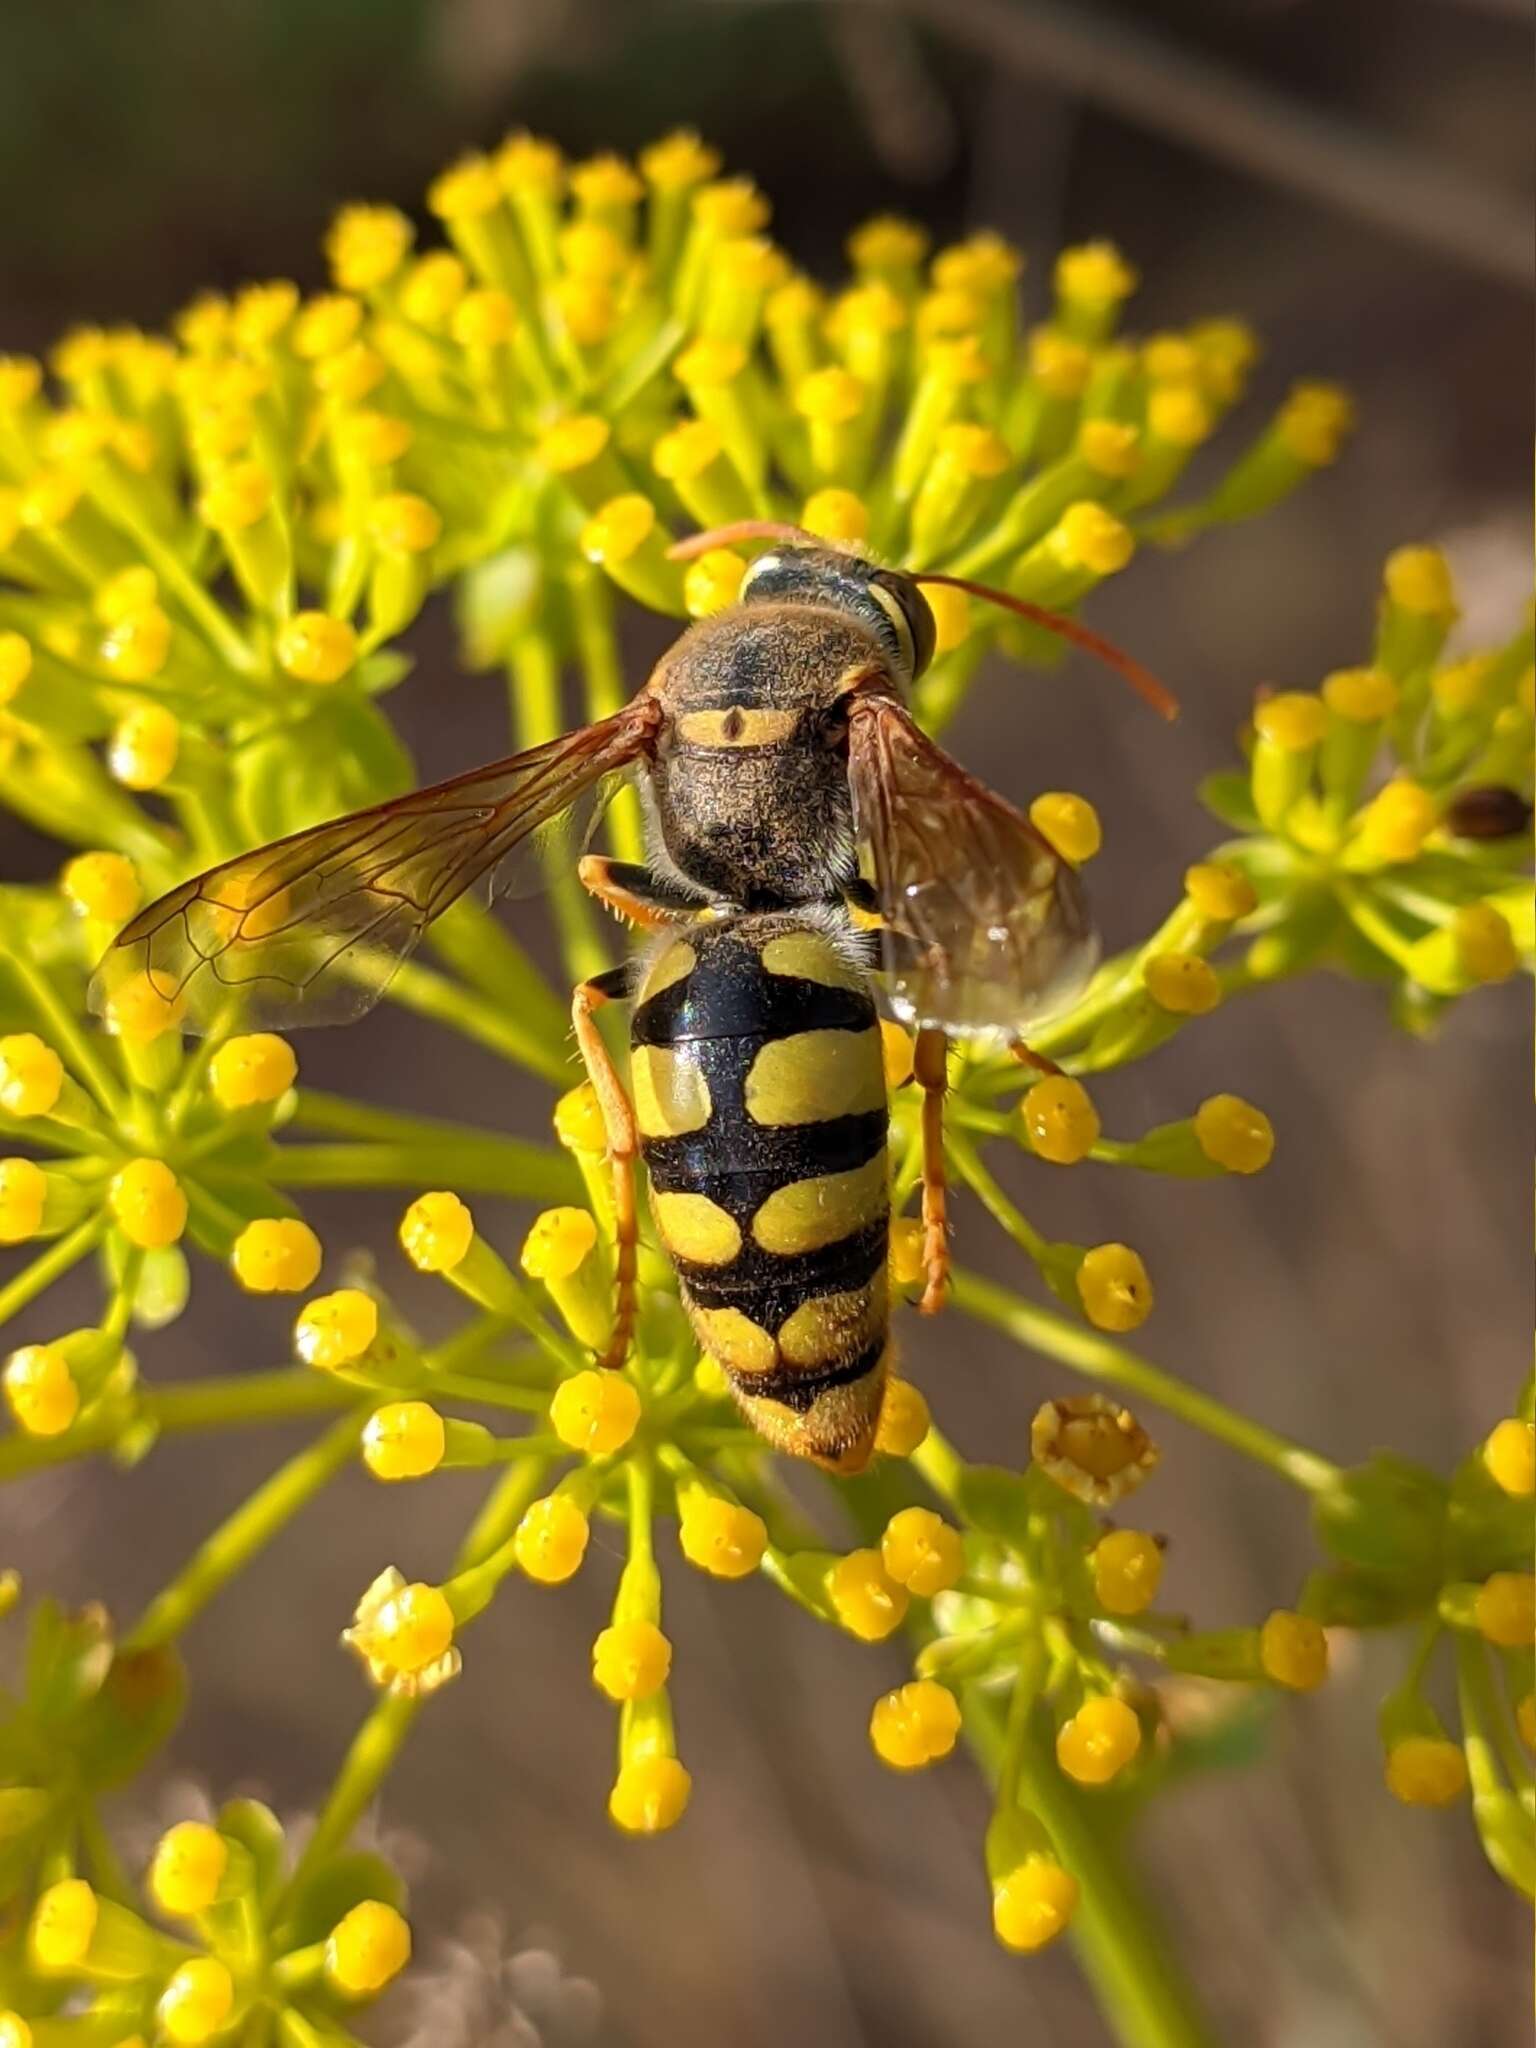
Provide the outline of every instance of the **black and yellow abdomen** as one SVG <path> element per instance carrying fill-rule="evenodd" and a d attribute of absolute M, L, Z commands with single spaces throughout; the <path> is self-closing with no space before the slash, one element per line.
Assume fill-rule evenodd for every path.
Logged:
<path fill-rule="evenodd" d="M 689 927 L 654 955 L 637 987 L 632 1029 L 632 1088 L 657 1227 L 679 1271 L 684 1302 L 703 1350 L 723 1367 L 754 1426 L 780 1445 L 846 1471 L 862 1468 L 872 1447 L 886 1373 L 888 1235 L 887 1098 L 878 1017 L 864 973 L 815 918 L 790 914 L 745 916 Z"/>

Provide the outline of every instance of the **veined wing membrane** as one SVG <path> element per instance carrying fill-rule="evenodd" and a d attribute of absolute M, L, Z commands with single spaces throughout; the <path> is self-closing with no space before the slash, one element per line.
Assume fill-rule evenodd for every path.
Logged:
<path fill-rule="evenodd" d="M 898 699 L 871 691 L 849 701 L 849 775 L 861 862 L 878 899 L 889 1000 L 896 1015 L 911 1026 L 942 1028 L 960 1036 L 1016 1040 L 1043 1017 L 1067 1006 L 1083 988 L 1097 959 L 1097 942 L 1078 877 L 1018 810 L 971 775 L 924 734 Z"/>
<path fill-rule="evenodd" d="M 588 791 L 644 753 L 660 719 L 654 700 L 643 696 L 605 720 L 523 753 L 246 853 L 180 885 L 131 919 L 104 958 L 91 988 L 92 1006 L 110 1018 L 118 1001 L 146 983 L 191 1031 L 345 1022 L 369 1009 L 429 925 L 478 878 L 530 840 L 556 830 L 555 821 Z"/>

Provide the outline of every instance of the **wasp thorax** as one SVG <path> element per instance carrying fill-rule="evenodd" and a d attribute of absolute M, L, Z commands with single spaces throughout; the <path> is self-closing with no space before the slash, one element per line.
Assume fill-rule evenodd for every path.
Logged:
<path fill-rule="evenodd" d="M 648 774 L 654 831 L 671 865 L 699 889 L 746 908 L 835 900 L 854 876 L 853 833 L 846 753 L 846 699 L 855 682 L 892 668 L 891 657 L 870 623 L 845 608 L 760 594 L 751 603 L 699 622 L 663 663 L 655 686 L 667 717 Z"/>
<path fill-rule="evenodd" d="M 853 614 L 871 630 L 886 656 L 897 680 L 908 684 L 924 671 L 933 657 L 936 631 L 933 616 L 925 598 L 909 577 L 833 547 L 783 547 L 760 556 L 748 569 L 740 594 L 744 604 L 787 602 L 827 606 Z"/>

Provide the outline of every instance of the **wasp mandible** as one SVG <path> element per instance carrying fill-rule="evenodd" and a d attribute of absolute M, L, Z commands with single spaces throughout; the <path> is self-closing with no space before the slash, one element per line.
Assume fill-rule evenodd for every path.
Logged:
<path fill-rule="evenodd" d="M 603 1113 L 615 1194 L 617 1298 L 606 1366 L 624 1362 L 636 1314 L 636 1158 L 647 1164 L 653 1215 L 701 1348 L 721 1364 L 749 1421 L 774 1445 L 844 1473 L 863 1469 L 872 1450 L 889 1363 L 887 1096 L 877 1004 L 916 1032 L 915 1075 L 923 1094 L 924 1309 L 941 1306 L 948 1271 L 941 1114 L 948 1036 L 1021 1042 L 1032 1022 L 1070 1002 L 1088 979 L 1098 952 L 1079 879 L 1028 820 L 927 738 L 907 708 L 911 687 L 932 658 L 935 627 L 921 584 L 955 580 L 888 569 L 788 528 L 752 521 L 683 543 L 677 554 L 744 539 L 771 543 L 747 568 L 738 603 L 693 625 L 665 654 L 638 695 L 618 713 L 542 746 L 246 853 L 186 882 L 134 917 L 107 952 L 92 992 L 98 1010 L 127 979 L 142 973 L 195 1031 L 341 1021 L 364 1013 L 431 922 L 478 879 L 551 830 L 610 776 L 636 774 L 648 825 L 648 866 L 584 854 L 577 871 L 591 894 L 652 936 L 637 958 L 574 991 L 574 1035 Z M 1092 648 L 1167 713 L 1172 702 L 1148 674 L 1085 628 L 983 586 L 960 585 Z M 593 1018 L 602 1004 L 631 1001 L 631 1088 L 626 1089 Z"/>

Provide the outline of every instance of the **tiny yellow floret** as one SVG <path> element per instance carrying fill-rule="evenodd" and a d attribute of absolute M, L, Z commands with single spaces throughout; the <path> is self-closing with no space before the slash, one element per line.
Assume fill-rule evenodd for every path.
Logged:
<path fill-rule="evenodd" d="M 1085 570 L 1102 577 L 1116 573 L 1127 565 L 1136 551 L 1135 535 L 1127 525 L 1095 501 L 1085 500 L 1070 505 L 1047 537 L 1047 547 L 1064 569 Z"/>
<path fill-rule="evenodd" d="M 302 1361 L 318 1369 L 331 1370 L 353 1362 L 365 1353 L 378 1333 L 378 1306 L 370 1296 L 357 1289 L 344 1289 L 316 1298 L 305 1307 L 295 1325 L 295 1350 Z"/>
<path fill-rule="evenodd" d="M 559 1142 L 569 1150 L 595 1157 L 602 1155 L 606 1149 L 606 1129 L 600 1102 L 590 1082 L 583 1082 L 557 1099 L 553 1115 L 553 1124 Z"/>
<path fill-rule="evenodd" d="M 935 1681 L 918 1679 L 881 1696 L 870 1713 L 869 1736 L 877 1757 L 891 1768 L 905 1772 L 920 1769 L 951 1754 L 961 1727 L 960 1706 L 953 1692 Z"/>
<path fill-rule="evenodd" d="M 1134 291 L 1138 282 L 1138 273 L 1113 244 L 1105 240 L 1097 240 L 1061 251 L 1056 260 L 1054 275 L 1056 289 L 1063 299 L 1097 306 L 1116 304 Z"/>
<path fill-rule="evenodd" d="M 128 683 L 149 681 L 161 673 L 168 658 L 172 640 L 172 626 L 168 615 L 157 605 L 147 605 L 117 619 L 100 644 L 100 659 L 117 680 Z"/>
<path fill-rule="evenodd" d="M 889 1267 L 892 1280 L 897 1287 L 911 1287 L 923 1281 L 926 1274 L 926 1231 L 922 1222 L 916 1217 L 900 1217 L 892 1220 L 890 1231 Z"/>
<path fill-rule="evenodd" d="M 1089 1785 L 1107 1784 L 1134 1759 L 1141 1745 L 1141 1725 L 1132 1707 L 1115 1695 L 1104 1695 L 1088 1699 L 1060 1729 L 1056 1741 L 1056 1758 L 1061 1769 L 1078 1783 Z"/>
<path fill-rule="evenodd" d="M 158 2024 L 165 2039 L 179 2048 L 201 2048 L 222 2029 L 232 2013 L 235 1999 L 234 1981 L 228 1967 L 215 1957 L 195 1957 L 180 1965 L 171 1977 L 157 2005 Z"/>
<path fill-rule="evenodd" d="M 1284 1609 L 1271 1613 L 1260 1629 L 1259 1656 L 1263 1672 L 1275 1683 L 1294 1691 L 1311 1691 L 1321 1686 L 1328 1675 L 1329 1657 L 1327 1638 L 1321 1626 L 1310 1618 Z"/>
<path fill-rule="evenodd" d="M 1163 1571 L 1163 1551 L 1152 1536 L 1135 1529 L 1116 1529 L 1103 1536 L 1089 1555 L 1096 1601 L 1106 1612 L 1119 1616 L 1132 1616 L 1146 1611 L 1156 1599 Z"/>
<path fill-rule="evenodd" d="M 580 1568 L 588 1544 L 591 1528 L 587 1517 L 572 1499 L 558 1493 L 533 1503 L 523 1516 L 514 1535 L 514 1550 L 518 1563 L 528 1578 L 546 1586 L 565 1582 Z"/>
<path fill-rule="evenodd" d="M 721 1579 L 739 1579 L 757 1570 L 767 1547 L 768 1533 L 762 1518 L 750 1510 L 714 1495 L 696 1494 L 688 1498 L 680 1511 L 679 1544 L 686 1559 L 695 1567 Z"/>
<path fill-rule="evenodd" d="M 691 1776 L 677 1759 L 669 1756 L 648 1756 L 623 1765 L 610 1794 L 608 1811 L 615 1824 L 628 1833 L 655 1834 L 671 1828 L 684 1816 L 691 1790 Z"/>
<path fill-rule="evenodd" d="M 453 1645 L 455 1626 L 451 1607 L 441 1588 L 422 1582 L 404 1584 L 383 1600 L 369 1616 L 360 1643 L 370 1657 L 389 1670 L 409 1676 L 421 1672 L 445 1656 Z"/>
<path fill-rule="evenodd" d="M 1087 1090 L 1081 1083 L 1061 1074 L 1042 1079 L 1026 1091 L 1020 1104 L 1021 1114 L 1033 1154 L 1053 1164 L 1072 1165 L 1087 1157 L 1100 1137 L 1101 1121 Z"/>
<path fill-rule="evenodd" d="M 1319 695 L 1300 691 L 1285 691 L 1269 696 L 1256 705 L 1253 716 L 1254 727 L 1260 737 L 1286 752 L 1305 752 L 1320 742 L 1327 728 L 1327 707 Z"/>
<path fill-rule="evenodd" d="M 1324 383 L 1299 383 L 1294 387 L 1276 417 L 1275 430 L 1282 445 L 1299 462 L 1309 467 L 1325 467 L 1335 460 L 1354 422 L 1354 403 L 1348 394 L 1338 386 Z"/>
<path fill-rule="evenodd" d="M 81 1405 L 80 1392 L 63 1353 L 53 1344 L 31 1344 L 12 1352 L 4 1367 L 3 1383 L 6 1400 L 19 1428 L 29 1435 L 45 1438 L 63 1434 L 75 1420 Z"/>
<path fill-rule="evenodd" d="M 995 1933 L 1002 1945 L 1018 1953 L 1032 1953 L 1046 1946 L 1064 1931 L 1076 1910 L 1080 1890 L 1076 1879 L 1053 1859 L 1039 1855 L 1028 1858 L 993 1887 L 993 1921 Z"/>
<path fill-rule="evenodd" d="M 452 1272 L 468 1254 L 475 1236 L 474 1218 L 467 1204 L 453 1191 L 436 1191 L 419 1196 L 406 1210 L 399 1227 L 399 1240 L 408 1258 L 421 1272 Z"/>
<path fill-rule="evenodd" d="M 549 426 L 536 445 L 536 458 L 546 468 L 556 474 L 573 473 L 595 462 L 608 446 L 612 431 L 606 421 L 596 414 L 570 416 Z"/>
<path fill-rule="evenodd" d="M 651 1698 L 666 1682 L 671 1668 L 672 1646 L 666 1635 L 653 1623 L 642 1619 L 617 1622 L 602 1630 L 593 1643 L 592 1662 L 594 1684 L 614 1702 Z"/>
<path fill-rule="evenodd" d="M 1263 1111 L 1234 1094 L 1218 1094 L 1201 1103 L 1193 1121 L 1196 1139 L 1207 1158 L 1231 1173 L 1250 1174 L 1261 1171 L 1273 1156 L 1275 1141 L 1273 1126 Z"/>
<path fill-rule="evenodd" d="M 35 2048 L 35 2037 L 29 2024 L 21 2015 L 13 2010 L 0 2011 L 0 2048 Z M 135 2043 L 124 2043 L 122 2048 L 135 2048 Z M 142 2043 L 138 2043 L 136 2048 L 142 2048 Z"/>
<path fill-rule="evenodd" d="M 414 233 L 410 220 L 397 209 L 385 206 L 354 205 L 343 208 L 333 221 L 323 246 L 335 282 L 342 291 L 363 293 L 387 280 L 397 271 L 409 251 Z"/>
<path fill-rule="evenodd" d="M 1414 860 L 1436 823 L 1437 811 L 1434 797 L 1421 785 L 1403 776 L 1389 781 L 1360 813 L 1361 841 L 1367 850 L 1386 865 Z"/>
<path fill-rule="evenodd" d="M 931 1426 L 931 1415 L 925 1398 L 919 1389 L 909 1381 L 892 1377 L 886 1382 L 877 1429 L 875 1448 L 880 1454 L 898 1457 L 909 1457 L 927 1437 Z"/>
<path fill-rule="evenodd" d="M 29 1937 L 32 1959 L 41 1970 L 71 1970 L 84 1960 L 94 1936 L 99 1915 L 99 1903 L 93 1888 L 84 1879 L 74 1878 L 57 1881 L 41 1893 L 31 1919 Z"/>
<path fill-rule="evenodd" d="M 1470 979 L 1481 984 L 1493 984 L 1509 979 L 1519 968 L 1519 953 L 1509 921 L 1492 904 L 1473 903 L 1462 906 L 1456 913 L 1451 926 L 1458 962 Z"/>
<path fill-rule="evenodd" d="M 1476 1625 L 1486 1640 L 1501 1648 L 1529 1650 L 1536 1639 L 1536 1575 L 1502 1570 L 1494 1573 L 1477 1589 L 1473 1609 Z"/>
<path fill-rule="evenodd" d="M 173 774 L 180 751 L 181 727 L 176 715 L 161 704 L 141 704 L 129 712 L 115 726 L 109 738 L 107 760 L 113 777 L 128 789 L 144 792 L 161 787 Z"/>
<path fill-rule="evenodd" d="M 580 550 L 588 560 L 602 564 L 621 564 L 632 559 L 657 528 L 658 516 L 654 504 L 643 493 L 629 492 L 607 500 L 582 527 L 579 539 Z"/>
<path fill-rule="evenodd" d="M 179 1024 L 184 1014 L 186 1000 L 179 994 L 167 996 L 149 973 L 138 973 L 111 991 L 107 1004 L 108 1027 L 112 1033 L 134 1044 L 146 1044 Z"/>
<path fill-rule="evenodd" d="M 425 1401 L 415 1400 L 386 1403 L 371 1416 L 363 1432 L 362 1454 L 365 1465 L 375 1478 L 388 1483 L 426 1477 L 442 1463 L 446 1447 L 446 1427 L 438 1411 Z"/>
<path fill-rule="evenodd" d="M 862 497 L 850 490 L 839 487 L 826 487 L 811 494 L 803 505 L 800 524 L 810 533 L 838 544 L 859 543 L 867 538 L 869 530 L 869 509 Z M 933 593 L 924 593 L 931 604 Z"/>
<path fill-rule="evenodd" d="M 302 1291 L 312 1285 L 319 1272 L 323 1256 L 321 1243 L 312 1229 L 300 1219 L 266 1218 L 251 1221 L 234 1241 L 230 1257 L 233 1273 L 241 1285 L 253 1293 L 282 1293 Z"/>
<path fill-rule="evenodd" d="M 158 1249 L 177 1242 L 185 1230 L 188 1213 L 187 1198 L 173 1171 L 161 1160 L 145 1158 L 131 1161 L 114 1174 L 108 1186 L 108 1204 L 119 1227 L 132 1244 L 144 1249 Z"/>
<path fill-rule="evenodd" d="M 827 1592 L 839 1621 L 851 1633 L 865 1641 L 881 1641 L 903 1623 L 908 1607 L 908 1591 L 889 1576 L 880 1550 L 859 1548 L 837 1560 L 827 1574 Z"/>
<path fill-rule="evenodd" d="M 573 1375 L 556 1389 L 550 1405 L 550 1424 L 556 1436 L 567 1446 L 591 1456 L 603 1456 L 618 1450 L 632 1438 L 641 1416 L 641 1399 L 632 1381 L 619 1372 L 591 1369 Z"/>
<path fill-rule="evenodd" d="M 589 1211 L 572 1207 L 561 1207 L 542 1212 L 535 1220 L 524 1241 L 520 1257 L 523 1270 L 531 1279 L 559 1281 L 573 1276 L 592 1252 L 597 1242 L 597 1228 L 595 1220 Z"/>
<path fill-rule="evenodd" d="M 58 1053 L 32 1032 L 0 1036 L 0 1108 L 12 1117 L 23 1118 L 49 1114 L 58 1103 L 65 1077 L 63 1063 Z"/>
<path fill-rule="evenodd" d="M 27 639 L 19 632 L 7 630 L 0 633 L 0 704 L 8 703 L 16 696 L 31 673 L 33 662 L 32 648 Z"/>
<path fill-rule="evenodd" d="M 1407 1806 L 1445 1807 L 1457 1801 L 1468 1789 L 1468 1769 L 1462 1748 L 1447 1738 L 1423 1735 L 1409 1735 L 1391 1745 L 1385 1760 L 1385 1781 L 1392 1796 Z"/>
<path fill-rule="evenodd" d="M 1335 670 L 1323 681 L 1321 693 L 1327 709 L 1337 717 L 1352 724 L 1373 724 L 1389 716 L 1397 707 L 1400 694 L 1394 679 L 1382 671 L 1369 668 Z"/>
<path fill-rule="evenodd" d="M 220 471 L 206 487 L 198 503 L 198 512 L 207 525 L 219 532 L 238 532 L 255 525 L 267 511 L 272 502 L 274 487 L 269 473 L 256 461 L 242 461 Z"/>
<path fill-rule="evenodd" d="M 1100 1507 L 1110 1506 L 1136 1489 L 1157 1465 L 1159 1453 L 1155 1443 L 1129 1410 L 1106 1396 L 1092 1394 L 1059 1398 L 1042 1405 L 1031 1422 L 1030 1447 L 1032 1458 L 1055 1483 L 1078 1500 Z"/>
<path fill-rule="evenodd" d="M 683 593 L 685 607 L 692 618 L 710 617 L 737 601 L 747 565 L 741 557 L 727 547 L 708 550 L 687 564 L 685 571 Z"/>
<path fill-rule="evenodd" d="M 1449 564 L 1441 550 L 1428 546 L 1404 546 L 1389 554 L 1384 569 L 1384 585 L 1389 599 L 1404 610 L 1423 616 L 1452 619 L 1457 615 L 1455 591 Z"/>
<path fill-rule="evenodd" d="M 376 544 L 385 551 L 408 554 L 422 553 L 431 549 L 440 537 L 443 523 L 441 516 L 427 500 L 413 493 L 396 492 L 386 494 L 374 501 L 369 513 L 369 531 Z"/>
<path fill-rule="evenodd" d="M 354 667 L 358 652 L 357 636 L 348 622 L 315 609 L 296 613 L 279 631 L 275 649 L 277 658 L 284 671 L 299 680 L 316 684 L 328 684 L 338 681 Z"/>
<path fill-rule="evenodd" d="M 29 1241 L 41 1227 L 47 1199 L 48 1183 L 44 1171 L 33 1160 L 18 1157 L 0 1159 L 0 1245 L 12 1245 Z"/>
<path fill-rule="evenodd" d="M 1170 950 L 1150 957 L 1144 965 L 1144 984 L 1148 994 L 1160 1008 L 1177 1015 L 1202 1015 L 1217 1007 L 1221 999 L 1221 988 L 1216 972 L 1204 958 L 1193 952 Z"/>
<path fill-rule="evenodd" d="M 205 1823 L 190 1821 L 175 1824 L 160 1838 L 149 1870 L 147 1887 L 156 1904 L 165 1912 L 178 1916 L 194 1916 L 207 1910 L 216 1898 L 229 1862 L 228 1844 L 215 1828 Z"/>
<path fill-rule="evenodd" d="M 1152 1284 L 1144 1262 L 1134 1250 L 1122 1243 L 1111 1242 L 1088 1249 L 1077 1274 L 1078 1291 L 1088 1318 L 1098 1328 L 1116 1333 L 1132 1330 L 1145 1321 L 1155 1303 Z"/>
<path fill-rule="evenodd" d="M 929 1597 L 954 1587 L 964 1571 L 964 1551 L 962 1534 L 930 1509 L 916 1506 L 899 1510 L 888 1522 L 881 1538 L 880 1556 L 888 1577 L 919 1597 Z"/>
<path fill-rule="evenodd" d="M 120 854 L 105 851 L 84 853 L 69 861 L 61 872 L 60 884 L 72 908 L 82 915 L 95 917 L 112 924 L 120 924 L 133 914 L 140 900 L 141 890 L 137 872 L 131 860 Z"/>
<path fill-rule="evenodd" d="M 1102 845 L 1102 827 L 1096 810 L 1086 799 L 1068 792 L 1047 792 L 1035 797 L 1029 808 L 1029 818 L 1034 827 L 1058 854 L 1076 866 L 1096 856 Z"/>
<path fill-rule="evenodd" d="M 1184 886 L 1186 895 L 1202 917 L 1212 922 L 1232 922 L 1250 914 L 1257 906 L 1257 894 L 1252 883 L 1242 871 L 1232 864 L 1223 862 L 1200 862 L 1185 871 Z"/>
<path fill-rule="evenodd" d="M 294 1083 L 297 1073 L 297 1060 L 289 1043 L 273 1033 L 252 1033 L 235 1036 L 218 1049 L 210 1063 L 209 1076 L 212 1093 L 222 1107 L 233 1110 L 276 1102 Z"/>
<path fill-rule="evenodd" d="M 371 1899 L 358 1902 L 332 1930 L 325 1944 L 325 1973 L 330 1982 L 349 1997 L 367 1997 L 379 1993 L 407 1966 L 413 1949 L 409 1923 L 393 1905 Z"/>
<path fill-rule="evenodd" d="M 1511 1497 L 1524 1498 L 1536 1494 L 1536 1425 L 1524 1419 L 1512 1417 L 1500 1421 L 1490 1433 L 1483 1446 L 1482 1457 L 1486 1468 L 1499 1487 Z"/>

